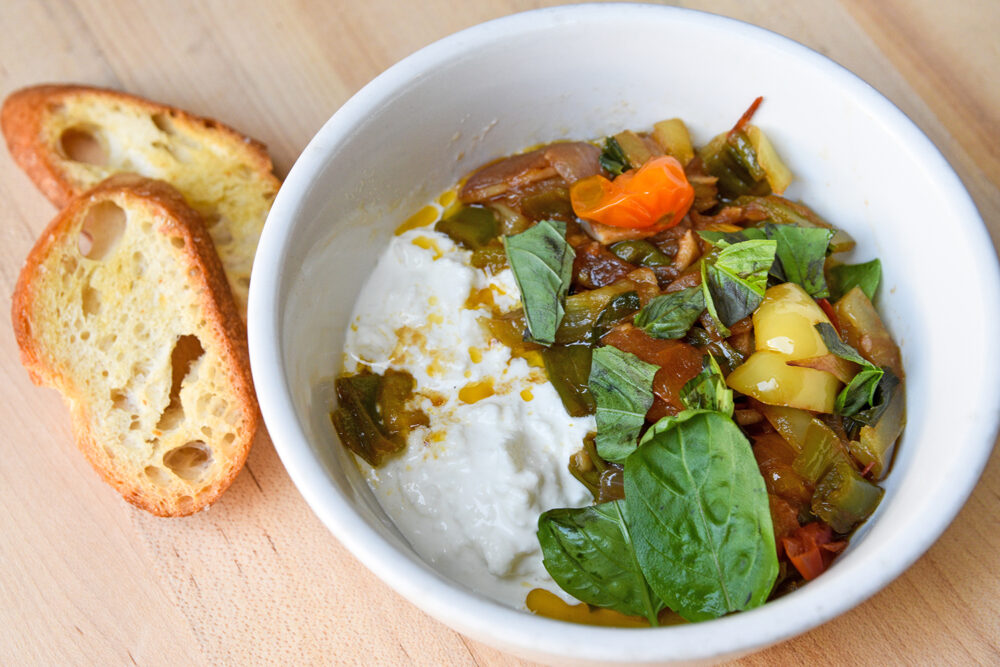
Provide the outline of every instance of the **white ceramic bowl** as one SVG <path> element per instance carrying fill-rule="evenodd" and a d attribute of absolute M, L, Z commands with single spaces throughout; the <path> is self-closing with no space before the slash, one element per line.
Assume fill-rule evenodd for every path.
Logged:
<path fill-rule="evenodd" d="M 249 333 L 253 373 L 265 421 L 287 471 L 316 514 L 364 564 L 413 603 L 466 635 L 525 657 L 549 661 L 634 663 L 722 659 L 751 651 L 812 628 L 870 597 L 917 559 L 944 530 L 971 491 L 991 450 L 998 422 L 998 323 L 992 314 L 999 301 L 997 264 L 990 241 L 969 195 L 940 153 L 907 117 L 867 84 L 826 58 L 774 33 L 717 16 L 659 6 L 586 4 L 515 15 L 468 29 L 431 45 L 384 72 L 339 109 L 304 150 L 279 193 L 260 242 L 250 294 Z M 758 94 L 766 99 L 754 121 L 764 128 L 798 179 L 787 194 L 807 202 L 858 240 L 857 260 L 880 256 L 885 270 L 879 308 L 901 346 L 908 375 L 908 425 L 879 509 L 828 572 L 799 591 L 754 610 L 708 622 L 660 629 L 632 630 L 574 626 L 509 609 L 466 590 L 433 571 L 416 556 L 382 512 L 335 437 L 328 416 L 331 404 L 327 381 L 338 369 L 352 302 L 397 224 L 481 163 L 535 144 L 563 138 L 598 138 L 622 128 L 646 128 L 666 116 L 686 119 L 698 144 L 727 127 Z"/>

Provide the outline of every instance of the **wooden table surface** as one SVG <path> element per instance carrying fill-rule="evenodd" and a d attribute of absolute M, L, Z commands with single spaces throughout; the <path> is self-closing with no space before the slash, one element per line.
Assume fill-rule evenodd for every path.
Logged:
<path fill-rule="evenodd" d="M 131 507 L 101 482 L 74 447 L 67 413 L 55 392 L 33 386 L 21 366 L 10 326 L 0 326 L 0 664 L 186 664 L 277 663 L 517 665 L 522 661 L 458 635 L 403 600 L 357 562 L 318 522 L 293 486 L 266 435 L 258 439 L 244 472 L 211 510 L 187 519 L 157 519 Z M 268 144 L 280 175 L 285 174 L 314 132 L 348 97 L 392 63 L 440 37 L 485 20 L 552 3 L 517 0 L 318 2 L 131 2 L 0 0 L 0 96 L 37 82 L 80 82 L 123 89 L 222 120 Z M 902 107 L 946 154 L 973 195 L 995 242 L 1000 235 L 1000 4 L 994 0 L 798 0 L 681 2 L 767 27 L 824 53 L 860 75 Z M 994 454 L 968 503 L 936 545 L 898 580 L 863 605 L 816 630 L 746 659 L 744 664 L 1000 664 L 1000 454 Z M 0 311 L 9 312 L 9 298 L 26 252 L 55 211 L 0 148 Z"/>

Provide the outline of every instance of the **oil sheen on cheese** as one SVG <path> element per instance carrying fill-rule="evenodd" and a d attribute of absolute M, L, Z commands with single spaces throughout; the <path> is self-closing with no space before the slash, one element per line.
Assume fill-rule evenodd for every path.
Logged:
<path fill-rule="evenodd" d="M 358 298 L 346 338 L 344 372 L 356 372 L 363 364 L 380 373 L 389 368 L 408 371 L 416 381 L 414 404 L 428 414 L 430 425 L 411 432 L 405 451 L 376 470 L 356 459 L 381 507 L 422 558 L 441 573 L 478 592 L 516 608 L 524 608 L 525 595 L 533 588 L 545 588 L 564 596 L 544 570 L 536 535 L 538 515 L 549 508 L 585 506 L 592 501 L 590 494 L 568 471 L 569 457 L 581 448 L 585 434 L 596 429 L 593 417 L 571 418 L 541 368 L 533 367 L 487 335 L 479 320 L 492 314 L 478 303 L 487 289 L 497 307 L 506 311 L 519 305 L 519 293 L 509 268 L 492 277 L 468 264 L 470 253 L 430 228 L 416 228 L 394 237 Z"/>

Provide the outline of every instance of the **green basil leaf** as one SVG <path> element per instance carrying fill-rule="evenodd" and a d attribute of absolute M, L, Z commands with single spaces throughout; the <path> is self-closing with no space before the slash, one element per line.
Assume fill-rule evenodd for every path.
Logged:
<path fill-rule="evenodd" d="M 636 555 L 652 591 L 672 609 L 691 622 L 710 619 L 735 611 L 757 607 L 765 602 L 777 578 L 778 566 L 767 492 L 749 443 L 733 420 L 715 411 L 691 411 L 675 419 L 672 427 L 662 431 L 641 445 L 626 461 L 624 470 L 625 502 Z"/>
<path fill-rule="evenodd" d="M 717 362 L 711 354 L 706 354 L 703 359 L 703 368 L 700 373 L 685 384 L 680 393 L 680 399 L 685 407 L 692 410 L 701 409 L 716 411 L 732 417 L 734 407 L 732 390 L 728 387 Z"/>
<path fill-rule="evenodd" d="M 566 223 L 552 220 L 544 220 L 520 234 L 503 237 L 504 248 L 521 295 L 529 334 L 532 341 L 545 345 L 551 345 L 555 339 L 555 333 L 565 313 L 564 302 L 571 280 L 574 249 L 565 241 Z"/>
<path fill-rule="evenodd" d="M 844 420 L 844 426 L 852 440 L 864 425 L 875 426 L 887 409 L 900 385 L 900 379 L 887 367 L 881 367 L 882 375 L 871 401 L 871 406 L 852 415 L 845 415 Z"/>
<path fill-rule="evenodd" d="M 614 176 L 618 176 L 630 167 L 630 163 L 619 143 L 614 137 L 607 137 L 601 154 L 599 160 L 601 167 Z"/>
<path fill-rule="evenodd" d="M 853 347 L 842 341 L 839 335 L 832 325 L 826 322 L 815 323 L 814 327 L 820 335 L 824 343 L 830 352 L 835 355 L 846 360 L 859 364 L 863 367 L 877 369 L 877 367 L 862 356 Z"/>
<path fill-rule="evenodd" d="M 729 336 L 728 326 L 750 315 L 761 304 L 767 285 L 768 273 L 775 259 L 776 240 L 749 240 L 725 247 L 716 254 L 712 253 L 702 260 L 702 286 L 707 307 L 723 337 Z"/>
<path fill-rule="evenodd" d="M 856 286 L 860 287 L 869 299 L 873 300 L 881 278 L 881 261 L 877 258 L 869 262 L 852 265 L 839 265 L 829 269 L 829 284 L 832 299 L 837 300 Z"/>
<path fill-rule="evenodd" d="M 582 601 L 596 606 L 610 608 L 626 614 L 646 617 L 655 627 L 658 612 L 664 607 L 663 603 L 649 588 L 636 557 L 628 524 L 625 503 L 619 500 L 578 509 L 556 509 L 545 512 L 539 518 L 538 538 L 542 549 L 544 567 L 563 590 Z"/>
<path fill-rule="evenodd" d="M 696 286 L 655 297 L 637 313 L 634 320 L 635 326 L 654 338 L 669 339 L 678 339 L 684 336 L 705 309 L 705 298 L 701 286 Z"/>
<path fill-rule="evenodd" d="M 832 325 L 822 322 L 814 325 L 830 352 L 839 357 L 861 365 L 861 369 L 838 395 L 834 409 L 835 415 L 852 416 L 865 410 L 867 406 L 875 406 L 877 402 L 876 393 L 883 380 L 884 370 L 875 365 L 863 357 L 851 346 L 843 342 Z"/>
<path fill-rule="evenodd" d="M 645 415 L 653 403 L 652 382 L 658 367 L 642 361 L 634 355 L 609 346 L 594 349 L 589 382 L 590 390 L 596 402 L 597 435 L 596 439 L 597 451 L 606 461 L 621 462 L 635 450 L 638 437 L 645 420 Z"/>
<path fill-rule="evenodd" d="M 780 262 L 785 280 L 799 284 L 811 297 L 820 298 L 828 296 L 829 292 L 824 273 L 824 266 L 830 241 L 834 234 L 833 230 L 821 228 L 808 228 L 791 225 L 783 225 L 767 224 L 766 229 L 767 236 L 777 241 L 776 254 Z"/>
<path fill-rule="evenodd" d="M 867 406 L 875 404 L 877 389 L 883 376 L 883 371 L 878 368 L 864 368 L 857 373 L 843 390 L 838 395 L 835 404 L 834 413 L 839 415 L 848 416 L 854 415 L 864 410 Z"/>

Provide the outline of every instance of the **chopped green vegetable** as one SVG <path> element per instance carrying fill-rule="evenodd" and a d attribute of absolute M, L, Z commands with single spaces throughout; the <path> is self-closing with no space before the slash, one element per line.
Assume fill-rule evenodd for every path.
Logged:
<path fill-rule="evenodd" d="M 594 413 L 596 405 L 588 384 L 591 371 L 592 348 L 585 346 L 572 346 L 554 345 L 540 350 L 548 377 L 559 396 L 568 414 L 574 417 L 580 417 Z"/>
<path fill-rule="evenodd" d="M 779 571 L 767 492 L 748 441 L 732 420 L 716 411 L 690 411 L 673 420 L 673 426 L 646 440 L 625 462 L 625 503 L 636 555 L 650 588 L 672 609 L 689 621 L 708 620 L 734 611 L 755 608 L 766 601 Z"/>
<path fill-rule="evenodd" d="M 625 320 L 640 309 L 641 303 L 637 292 L 631 291 L 613 297 L 606 307 L 601 311 L 594 323 L 590 340 L 591 344 L 597 344 L 604 335 L 608 333 L 611 329 Z"/>
<path fill-rule="evenodd" d="M 589 385 L 596 402 L 597 437 L 596 442 L 598 454 L 607 461 L 621 462 L 635 450 L 640 430 L 645 421 L 645 415 L 653 403 L 652 382 L 658 367 L 642 361 L 634 355 L 610 346 L 594 349 L 589 381 Z"/>
<path fill-rule="evenodd" d="M 469 249 L 474 250 L 487 246 L 492 240 L 498 236 L 500 229 L 494 210 L 478 206 L 463 206 L 452 215 L 437 222 L 434 229 L 447 235 L 458 244 Z"/>
<path fill-rule="evenodd" d="M 508 260 L 520 291 L 528 330 L 532 341 L 545 345 L 551 345 L 555 340 L 555 334 L 565 313 L 564 301 L 571 280 L 574 250 L 565 240 L 566 222 L 543 220 L 531 228 L 517 235 L 504 237 L 503 241 Z"/>
<path fill-rule="evenodd" d="M 881 262 L 877 258 L 865 263 L 850 265 L 844 264 L 833 267 L 828 272 L 828 279 L 832 299 L 839 299 L 850 291 L 853 287 L 858 286 L 870 300 L 873 300 L 881 278 Z"/>
<path fill-rule="evenodd" d="M 717 362 L 711 354 L 706 354 L 703 360 L 703 369 L 696 377 L 686 383 L 682 389 L 680 395 L 681 400 L 686 408 L 690 410 L 704 409 L 716 411 L 731 417 L 734 409 L 732 390 L 728 387 Z"/>
<path fill-rule="evenodd" d="M 793 469 L 811 484 L 815 484 L 835 462 L 846 457 L 839 438 L 832 430 L 816 417 L 812 417 L 809 421 L 801 440 L 802 448 L 798 453 L 792 464 Z"/>
<path fill-rule="evenodd" d="M 632 282 L 620 281 L 598 289 L 581 291 L 566 298 L 565 305 L 565 314 L 554 339 L 557 344 L 572 345 L 596 345 L 607 330 L 620 322 L 639 309 L 640 304 Z"/>
<path fill-rule="evenodd" d="M 607 137 L 599 161 L 602 168 L 614 176 L 618 176 L 630 167 L 627 157 L 618 142 L 614 137 Z"/>
<path fill-rule="evenodd" d="M 684 336 L 705 309 L 705 297 L 700 285 L 655 297 L 637 313 L 634 322 L 635 326 L 654 338 L 669 339 L 678 339 Z"/>
<path fill-rule="evenodd" d="M 630 168 L 637 169 L 647 162 L 653 156 L 649 148 L 641 137 L 631 130 L 625 130 L 614 135 L 614 139 L 617 143 L 626 159 L 627 164 Z"/>
<path fill-rule="evenodd" d="M 745 132 L 738 130 L 727 133 L 727 142 L 730 155 L 743 167 L 755 183 L 766 179 L 766 173 L 760 164 L 756 151 Z"/>
<path fill-rule="evenodd" d="M 389 370 L 382 376 L 367 371 L 354 375 L 339 376 L 334 382 L 339 406 L 330 414 L 333 424 L 343 444 L 374 467 L 378 467 L 389 457 L 405 448 L 407 434 L 415 426 L 429 424 L 427 416 L 419 410 L 407 410 L 405 406 L 412 396 L 415 381 L 410 374 L 402 371 Z"/>
<path fill-rule="evenodd" d="M 884 493 L 882 489 L 861 477 L 850 462 L 845 459 L 841 459 L 833 464 L 818 483 L 811 501 L 812 513 L 832 527 L 834 531 L 845 534 L 851 531 L 857 524 L 866 519 L 874 512 Z"/>
<path fill-rule="evenodd" d="M 820 228 L 808 228 L 791 225 L 782 225 L 768 224 L 765 230 L 769 238 L 773 238 L 777 241 L 776 252 L 786 280 L 800 285 L 812 298 L 822 298 L 830 295 L 824 273 L 824 267 L 829 243 L 834 234 L 832 230 Z"/>
<path fill-rule="evenodd" d="M 879 387 L 882 397 L 880 406 L 872 409 L 872 414 L 864 416 L 871 421 L 860 428 L 859 440 L 849 442 L 851 454 L 864 466 L 871 466 L 871 474 L 876 479 L 881 479 L 888 470 L 891 452 L 896 441 L 902 432 L 905 422 L 905 397 L 902 383 L 892 374 L 888 372 L 883 376 L 884 387 Z M 852 419 L 856 419 L 859 415 L 855 415 Z"/>
<path fill-rule="evenodd" d="M 568 468 L 571 474 L 590 491 L 596 502 L 600 502 L 601 484 L 601 479 L 604 472 L 610 466 L 596 453 L 596 446 L 594 441 L 596 434 L 592 432 L 583 438 L 583 448 L 571 456 Z"/>
<path fill-rule="evenodd" d="M 543 553 L 543 565 L 561 588 L 583 602 L 616 610 L 625 614 L 645 617 L 653 626 L 657 626 L 657 614 L 664 606 L 663 602 L 650 590 L 636 556 L 628 522 L 625 502 L 620 500 L 582 508 L 553 509 L 541 514 L 538 524 L 538 537 Z"/>
<path fill-rule="evenodd" d="M 683 120 L 674 118 L 655 123 L 652 135 L 654 139 L 668 155 L 674 156 L 682 165 L 686 165 L 694 158 L 694 151 L 691 140 L 690 134 Z"/>
<path fill-rule="evenodd" d="M 702 287 L 707 307 L 722 335 L 729 336 L 728 326 L 752 314 L 762 301 L 766 289 L 768 272 L 775 259 L 776 245 L 775 240 L 750 240 L 728 246 L 702 259 Z"/>
<path fill-rule="evenodd" d="M 724 369 L 726 374 L 730 373 L 745 361 L 745 356 L 724 340 L 716 340 L 703 328 L 699 326 L 693 326 L 688 332 L 685 341 L 711 354 L 720 364 Z"/>
<path fill-rule="evenodd" d="M 524 197 L 521 203 L 521 209 L 527 217 L 533 220 L 556 219 L 565 221 L 575 219 L 567 188 L 558 187 L 550 189 Z"/>
<path fill-rule="evenodd" d="M 770 186 L 766 180 L 747 137 L 741 132 L 731 132 L 718 135 L 698 151 L 707 172 L 718 179 L 719 194 L 727 198 L 733 198 L 743 195 L 765 195 L 771 192 Z M 749 172 L 748 167 L 758 174 L 759 179 Z"/>
<path fill-rule="evenodd" d="M 673 260 L 650 242 L 642 240 L 628 240 L 612 244 L 608 248 L 611 252 L 623 260 L 635 265 L 648 267 L 667 266 L 671 265 Z"/>

